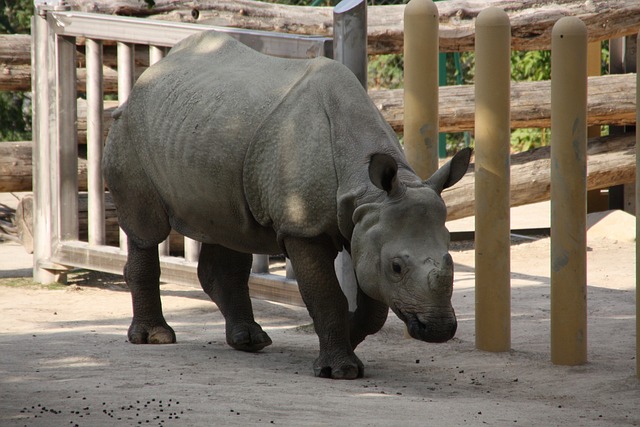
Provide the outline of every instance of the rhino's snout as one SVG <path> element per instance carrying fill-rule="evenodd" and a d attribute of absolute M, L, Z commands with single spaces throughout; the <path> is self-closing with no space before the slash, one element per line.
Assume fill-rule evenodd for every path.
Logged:
<path fill-rule="evenodd" d="M 415 315 L 408 315 L 406 322 L 409 334 L 413 338 L 432 343 L 442 343 L 448 341 L 454 337 L 457 330 L 457 321 L 454 315 L 452 319 L 432 320 L 428 322 L 423 322 Z"/>
<path fill-rule="evenodd" d="M 453 289 L 453 273 L 454 267 L 451 255 L 446 253 L 434 269 L 428 273 L 429 303 L 422 309 L 418 311 L 399 309 L 399 316 L 406 324 L 409 333 L 413 338 L 432 343 L 440 343 L 445 342 L 453 338 L 457 330 L 457 323 L 456 316 L 450 301 Z"/>

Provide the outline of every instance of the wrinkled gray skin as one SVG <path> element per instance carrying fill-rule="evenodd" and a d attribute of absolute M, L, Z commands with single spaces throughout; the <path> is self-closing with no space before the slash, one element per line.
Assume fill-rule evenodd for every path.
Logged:
<path fill-rule="evenodd" d="M 446 208 L 439 193 L 459 180 L 468 168 L 470 150 L 464 150 L 423 183 L 409 167 L 397 139 L 352 73 L 341 65 L 328 59 L 288 60 L 264 56 L 225 36 L 210 32 L 193 36 L 176 45 L 164 59 L 147 70 L 138 80 L 125 107 L 118 110 L 105 147 L 103 170 L 118 211 L 120 224 L 128 236 L 128 259 L 124 273 L 133 298 L 133 320 L 127 336 L 132 343 L 175 343 L 175 334 L 163 317 L 159 289 L 159 265 L 157 244 L 166 238 L 171 228 L 203 243 L 197 273 L 204 290 L 219 307 L 226 320 L 227 344 L 242 351 L 259 351 L 272 342 L 254 319 L 247 283 L 252 261 L 251 253 L 275 254 L 284 252 L 291 259 L 301 293 L 311 315 L 320 343 L 320 353 L 313 370 L 320 377 L 354 378 L 363 376 L 363 365 L 353 351 L 365 337 L 378 331 L 385 323 L 389 306 L 406 323 L 413 338 L 439 343 L 454 337 L 457 321 L 450 301 L 453 283 L 453 263 L 448 252 L 449 234 L 445 227 Z M 334 271 L 334 258 L 343 247 L 351 251 L 359 285 L 356 312 L 350 314 Z"/>

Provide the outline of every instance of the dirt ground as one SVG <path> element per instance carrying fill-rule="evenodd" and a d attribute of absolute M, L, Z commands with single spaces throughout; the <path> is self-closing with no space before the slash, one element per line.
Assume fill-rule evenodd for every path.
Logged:
<path fill-rule="evenodd" d="M 304 308 L 254 300 L 255 315 L 275 343 L 257 355 L 234 351 L 225 344 L 223 320 L 215 305 L 197 288 L 166 284 L 162 286 L 165 315 L 177 334 L 178 344 L 161 346 L 129 344 L 125 338 L 131 315 L 130 297 L 120 277 L 84 272 L 75 273 L 72 286 L 35 287 L 28 279 L 0 278 L 0 426 L 55 426 L 148 425 L 171 426 L 249 425 L 466 426 L 640 426 L 640 382 L 635 376 L 635 249 L 633 223 L 623 213 L 609 216 L 589 230 L 588 246 L 588 364 L 576 367 L 554 366 L 549 361 L 549 238 L 520 242 L 512 247 L 512 351 L 492 354 L 474 349 L 474 252 L 470 245 L 457 245 L 452 252 L 457 267 L 453 302 L 459 320 L 458 336 L 446 344 L 429 344 L 405 338 L 403 325 L 392 313 L 382 332 L 368 338 L 356 351 L 365 364 L 365 378 L 351 381 L 337 381 L 313 378 L 311 364 L 317 353 L 317 339 L 308 326 L 310 320 Z"/>

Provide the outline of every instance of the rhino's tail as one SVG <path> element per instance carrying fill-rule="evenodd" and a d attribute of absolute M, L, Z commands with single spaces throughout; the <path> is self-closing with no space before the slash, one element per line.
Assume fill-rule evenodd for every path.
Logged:
<path fill-rule="evenodd" d="M 127 104 L 127 102 L 124 103 L 116 108 L 111 114 L 111 116 L 114 120 L 118 120 L 119 119 L 126 108 Z"/>

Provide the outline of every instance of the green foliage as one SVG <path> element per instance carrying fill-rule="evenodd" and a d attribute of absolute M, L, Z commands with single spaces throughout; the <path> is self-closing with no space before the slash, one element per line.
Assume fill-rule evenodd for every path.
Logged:
<path fill-rule="evenodd" d="M 513 151 L 518 152 L 527 151 L 534 148 L 549 145 L 550 139 L 550 129 L 546 128 L 527 128 L 523 129 L 516 129 L 511 132 L 511 144 Z"/>
<path fill-rule="evenodd" d="M 404 68 L 403 55 L 397 54 L 388 54 L 384 55 L 375 55 L 369 57 L 368 66 L 368 85 L 370 89 L 377 89 L 381 88 L 390 89 L 394 89 L 401 88 L 403 84 L 403 76 Z"/>
<path fill-rule="evenodd" d="M 0 34 L 29 33 L 30 27 L 30 19 L 34 12 L 33 0 L 0 0 Z"/>
<path fill-rule="evenodd" d="M 31 99 L 30 94 L 17 92 L 0 92 L 0 141 L 6 141 L 31 140 Z"/>
<path fill-rule="evenodd" d="M 31 97 L 30 93 L 13 92 L 0 92 L 0 141 L 4 141 L 27 140 L 31 139 Z M 30 33 L 30 19 L 33 14 L 34 9 L 32 0 L 16 0 L 10 1 L 0 0 L 0 34 L 23 33 Z"/>

